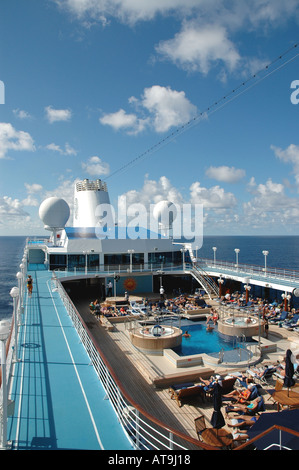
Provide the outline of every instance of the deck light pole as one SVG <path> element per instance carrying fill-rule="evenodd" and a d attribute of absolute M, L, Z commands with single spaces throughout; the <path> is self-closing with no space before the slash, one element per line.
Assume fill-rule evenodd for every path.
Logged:
<path fill-rule="evenodd" d="M 216 255 L 217 247 L 212 247 L 212 248 L 214 252 L 214 267 L 216 264 Z"/>
<path fill-rule="evenodd" d="M 251 289 L 251 286 L 247 283 L 249 282 L 248 280 L 245 286 L 244 284 L 244 286 L 246 293 L 246 304 L 248 303 L 249 297 L 249 293 Z"/>
<path fill-rule="evenodd" d="M 287 311 L 288 303 L 288 302 L 291 298 L 291 295 L 287 294 L 287 292 L 286 292 L 282 294 L 281 295 L 281 296 L 284 301 L 284 310 Z"/>
<path fill-rule="evenodd" d="M 19 294 L 19 288 L 17 287 L 13 287 L 10 292 L 10 294 L 13 299 L 13 308 L 14 328 L 14 333 L 15 343 L 13 353 L 13 358 L 16 362 L 17 360 L 17 347 L 18 327 L 18 317 L 17 319 L 18 314 Z"/>
<path fill-rule="evenodd" d="M 241 250 L 237 248 L 235 249 L 234 250 L 236 254 L 236 266 L 238 269 L 238 255 L 240 251 Z"/>
<path fill-rule="evenodd" d="M 130 249 L 128 250 L 127 250 L 130 255 L 130 271 L 132 274 L 132 265 L 133 263 L 132 258 L 133 254 L 135 251 L 134 249 Z"/>
<path fill-rule="evenodd" d="M 218 280 L 219 288 L 219 298 L 221 298 L 222 294 L 222 286 L 224 282 L 223 278 L 222 280 L 222 276 L 221 274 Z"/>
<path fill-rule="evenodd" d="M 18 325 L 20 325 L 21 321 L 21 315 L 23 307 L 23 291 L 24 285 L 23 281 L 24 277 L 22 272 L 18 272 L 16 276 L 18 280 L 19 297 L 18 310 L 18 315 L 17 313 L 18 319 Z"/>
<path fill-rule="evenodd" d="M 8 405 L 7 386 L 6 360 L 6 342 L 8 338 L 10 331 L 11 327 L 11 323 L 7 320 L 0 320 L 0 330 L 1 352 L 1 361 L 2 383 L 2 416 L 1 423 L 2 427 L 1 440 L 1 448 L 6 450 L 7 446 L 7 416 L 8 414 L 7 409 Z"/>
<path fill-rule="evenodd" d="M 185 272 L 185 254 L 187 250 L 186 248 L 183 248 L 179 250 L 181 251 L 183 258 L 183 269 Z"/>
<path fill-rule="evenodd" d="M 267 266 L 267 256 L 269 253 L 269 251 L 263 250 L 262 253 L 264 255 L 265 259 L 265 269 L 264 267 L 265 272 L 265 276 L 266 276 Z"/>
<path fill-rule="evenodd" d="M 20 265 L 21 272 L 22 276 L 22 280 L 20 283 L 20 311 L 22 315 L 24 311 L 24 291 L 25 287 L 24 280 L 26 276 L 25 273 L 25 264 L 22 262 Z"/>

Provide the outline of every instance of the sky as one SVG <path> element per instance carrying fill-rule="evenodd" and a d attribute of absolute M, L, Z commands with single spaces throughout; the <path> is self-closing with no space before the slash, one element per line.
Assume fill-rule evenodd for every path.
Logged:
<path fill-rule="evenodd" d="M 38 212 L 41 201 L 55 195 L 66 200 L 72 209 L 74 183 L 79 180 L 99 178 L 107 182 L 111 203 L 116 207 L 121 196 L 128 204 L 141 203 L 145 206 L 165 200 L 178 204 L 197 204 L 203 206 L 203 235 L 299 235 L 299 46 L 299 0 L 133 0 L 1 0 L 0 7 L 0 235 L 39 235 L 45 233 Z"/>

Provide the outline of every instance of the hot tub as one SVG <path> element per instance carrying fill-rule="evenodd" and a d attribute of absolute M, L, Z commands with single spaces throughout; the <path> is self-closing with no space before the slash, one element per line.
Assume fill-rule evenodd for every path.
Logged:
<path fill-rule="evenodd" d="M 264 323 L 265 322 L 261 321 L 260 327 L 257 319 L 252 317 L 236 316 L 232 317 L 227 317 L 218 321 L 218 332 L 222 335 L 226 337 L 237 337 L 244 336 L 248 339 L 250 339 L 254 336 L 259 336 L 259 329 L 261 336 L 264 332 Z"/>
<path fill-rule="evenodd" d="M 162 355 L 164 349 L 171 349 L 181 345 L 182 337 L 182 331 L 180 328 L 161 325 L 156 325 L 152 326 L 144 326 L 136 329 L 132 332 L 130 332 L 130 339 L 133 345 L 144 352 L 149 354 L 153 354 Z"/>

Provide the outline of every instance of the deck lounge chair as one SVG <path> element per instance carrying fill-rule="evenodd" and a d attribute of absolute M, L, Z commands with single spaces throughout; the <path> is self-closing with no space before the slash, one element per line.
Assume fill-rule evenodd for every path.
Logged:
<path fill-rule="evenodd" d="M 283 328 L 290 329 L 294 328 L 296 326 L 299 319 L 299 314 L 295 314 L 291 319 L 285 321 L 282 325 Z"/>
<path fill-rule="evenodd" d="M 247 372 L 253 379 L 258 381 L 260 383 L 265 385 L 269 385 L 268 381 L 273 375 L 276 371 L 276 368 L 273 366 L 269 366 L 264 369 L 265 370 L 259 369 L 261 370 L 248 369 Z"/>
<path fill-rule="evenodd" d="M 234 387 L 234 385 L 237 379 L 236 377 L 232 377 L 230 378 L 224 379 L 222 382 L 222 393 L 224 394 L 228 393 L 232 391 Z"/>
<path fill-rule="evenodd" d="M 171 399 L 175 399 L 179 407 L 183 406 L 182 405 L 182 401 L 187 398 L 198 396 L 202 398 L 203 401 L 205 396 L 204 391 L 202 385 L 196 385 L 192 383 L 188 383 L 186 384 L 180 384 L 171 386 L 169 390 L 171 394 Z"/>
<path fill-rule="evenodd" d="M 270 320 L 269 322 L 273 324 L 274 322 L 274 324 L 279 322 L 283 322 L 287 319 L 288 313 L 287 311 L 282 311 L 280 316 L 276 318 L 275 317 Z"/>

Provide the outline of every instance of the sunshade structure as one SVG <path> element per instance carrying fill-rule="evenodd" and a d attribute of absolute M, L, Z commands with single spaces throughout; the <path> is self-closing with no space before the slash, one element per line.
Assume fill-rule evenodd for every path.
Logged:
<path fill-rule="evenodd" d="M 255 424 L 248 430 L 248 434 L 251 439 L 257 436 L 273 426 L 274 425 L 282 426 L 293 430 L 299 432 L 299 409 L 293 410 L 285 410 L 280 412 L 266 413 L 261 414 L 261 415 Z M 254 442 L 255 447 L 260 450 L 268 448 L 271 450 L 280 449 L 280 445 L 284 449 L 299 450 L 299 437 L 285 431 L 281 431 L 276 429 Z"/>
<path fill-rule="evenodd" d="M 223 427 L 225 425 L 225 421 L 223 416 L 221 412 L 222 400 L 222 388 L 218 382 L 214 385 L 213 398 L 214 410 L 212 415 L 211 422 L 213 428 L 219 429 Z"/>

